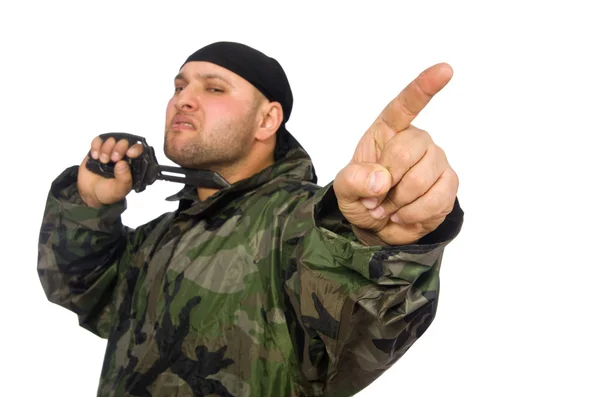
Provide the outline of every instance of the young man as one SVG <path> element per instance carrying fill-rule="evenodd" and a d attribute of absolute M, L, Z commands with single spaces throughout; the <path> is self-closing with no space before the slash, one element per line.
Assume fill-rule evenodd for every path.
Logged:
<path fill-rule="evenodd" d="M 221 174 L 232 186 L 218 190 L 188 185 L 170 199 L 179 201 L 179 208 L 133 230 L 120 223 L 132 177 L 124 156 L 135 158 L 141 154 L 141 146 L 97 138 L 92 141 L 90 155 L 103 163 L 115 162 L 115 178 L 105 178 L 89 171 L 83 163 L 65 170 L 51 185 L 40 234 L 38 272 L 48 299 L 76 313 L 83 327 L 108 340 L 98 396 L 350 396 L 361 390 L 394 364 L 430 325 L 436 312 L 442 251 L 461 229 L 463 215 L 456 199 L 458 180 L 441 149 L 434 144 L 427 133 L 410 125 L 414 117 L 451 78 L 452 69 L 446 64 L 431 66 L 387 106 L 358 144 L 352 161 L 327 185 L 319 188 L 310 157 L 284 127 L 292 108 L 292 94 L 286 75 L 277 61 L 241 43 L 219 42 L 202 48 L 188 58 L 175 79 L 175 92 L 167 107 L 164 148 L 167 157 L 183 167 L 212 170 Z"/>

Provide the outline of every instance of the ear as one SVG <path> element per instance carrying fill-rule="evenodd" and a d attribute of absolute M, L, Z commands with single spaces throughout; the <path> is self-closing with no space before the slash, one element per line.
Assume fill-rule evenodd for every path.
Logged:
<path fill-rule="evenodd" d="M 260 117 L 259 121 L 260 121 L 259 127 L 255 135 L 255 138 L 260 141 L 264 141 L 275 135 L 283 120 L 283 111 L 279 102 L 265 102 L 260 108 L 258 113 Z"/>

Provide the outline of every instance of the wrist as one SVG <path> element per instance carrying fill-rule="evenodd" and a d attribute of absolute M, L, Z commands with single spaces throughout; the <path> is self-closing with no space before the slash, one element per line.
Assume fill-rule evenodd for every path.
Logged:
<path fill-rule="evenodd" d="M 80 189 L 78 189 L 78 194 L 82 202 L 86 205 L 91 208 L 98 209 L 104 206 L 103 205 L 102 203 L 101 203 L 92 195 L 82 193 Z"/>
<path fill-rule="evenodd" d="M 359 241 L 363 244 L 367 246 L 384 246 L 389 247 L 389 245 L 385 242 L 374 232 L 363 229 L 351 224 L 352 230 Z"/>

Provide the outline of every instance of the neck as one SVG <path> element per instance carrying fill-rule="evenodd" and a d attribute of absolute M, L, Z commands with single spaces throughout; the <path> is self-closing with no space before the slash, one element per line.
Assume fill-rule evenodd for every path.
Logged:
<path fill-rule="evenodd" d="M 242 161 L 230 166 L 217 169 L 213 170 L 217 172 L 230 184 L 233 184 L 242 180 L 249 178 L 275 163 L 274 162 L 273 154 L 270 156 L 252 159 L 251 156 Z M 216 193 L 219 189 L 197 188 L 198 197 L 202 202 Z"/>

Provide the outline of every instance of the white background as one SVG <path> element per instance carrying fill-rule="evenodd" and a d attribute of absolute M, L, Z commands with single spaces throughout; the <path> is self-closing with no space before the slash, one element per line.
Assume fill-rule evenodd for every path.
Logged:
<path fill-rule="evenodd" d="M 435 323 L 401 360 L 359 396 L 598 396 L 600 367 L 598 202 L 598 171 L 600 60 L 600 14 L 592 2 L 515 1 L 483 2 L 380 1 L 298 2 L 291 6 L 279 1 L 211 2 L 199 1 L 155 5 L 146 2 L 118 2 L 8 1 L 0 5 L 2 174 L 2 272 L 0 329 L 3 396 L 95 396 L 106 342 L 79 328 L 74 314 L 47 302 L 37 277 L 37 238 L 49 183 L 67 166 L 80 163 L 95 135 L 113 130 L 141 134 L 158 150 L 159 162 L 169 164 L 162 152 L 164 110 L 172 89 L 172 79 L 189 53 L 216 40 L 242 41 L 278 59 L 288 74 L 296 100 L 288 127 L 313 156 L 320 183 L 328 183 L 348 161 L 359 138 L 385 105 L 423 69 L 442 60 L 452 65 L 456 75 L 414 122 L 429 131 L 446 153 L 461 179 L 459 198 L 466 214 L 463 231 L 447 250 L 443 262 L 441 299 Z M 141 194 L 131 194 L 124 222 L 133 227 L 175 207 L 163 200 L 180 186 L 159 181 Z"/>

